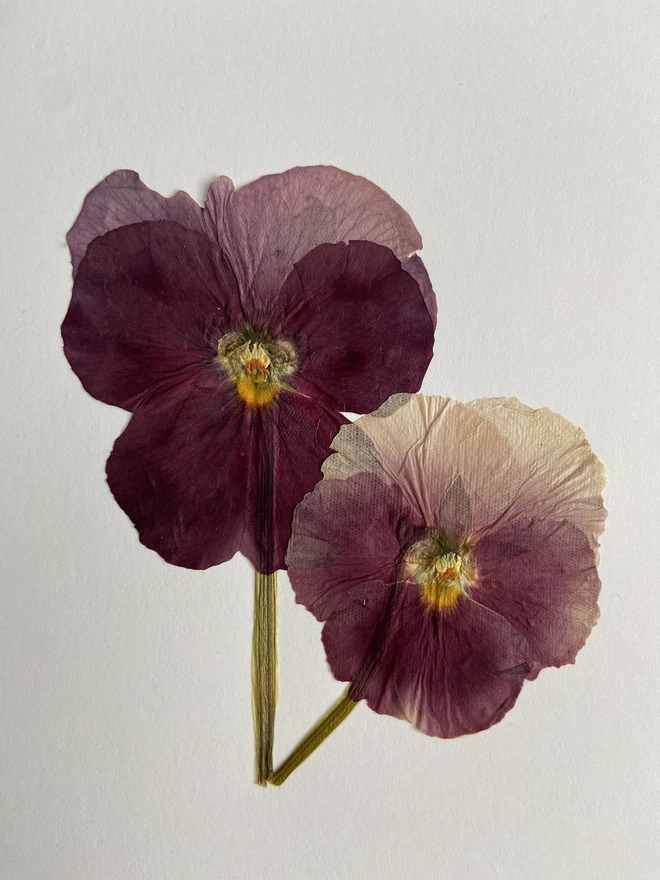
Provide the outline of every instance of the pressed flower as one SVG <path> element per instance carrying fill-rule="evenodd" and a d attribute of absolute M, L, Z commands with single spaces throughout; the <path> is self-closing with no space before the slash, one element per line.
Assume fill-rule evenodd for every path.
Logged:
<path fill-rule="evenodd" d="M 501 720 L 514 703 L 525 681 L 533 678 L 544 668 L 573 662 L 598 618 L 598 541 L 606 515 L 601 496 L 605 483 L 604 470 L 580 430 L 547 409 L 533 410 L 513 399 L 478 400 L 466 405 L 444 398 L 399 394 L 375 413 L 341 429 L 332 446 L 337 451 L 324 464 L 324 478 L 297 508 L 287 560 L 296 598 L 324 622 L 323 641 L 331 670 L 339 680 L 351 682 L 342 706 L 364 699 L 373 710 L 410 721 L 426 734 L 448 738 L 480 731 Z"/>
<path fill-rule="evenodd" d="M 266 669 L 273 693 L 277 674 L 274 652 L 274 571 L 282 568 L 294 507 L 321 476 L 320 466 L 339 427 L 347 421 L 341 411 L 366 412 L 381 404 L 393 390 L 418 390 L 432 353 L 435 301 L 427 274 L 415 251 L 422 243 L 408 214 L 373 183 L 334 168 L 310 167 L 265 177 L 236 191 L 226 177 L 212 183 L 204 209 L 182 192 L 168 199 L 148 190 L 133 171 L 112 173 L 89 194 L 68 237 L 74 272 L 73 298 L 62 328 L 65 354 L 87 391 L 98 399 L 133 412 L 129 424 L 116 443 L 107 464 L 108 483 L 118 503 L 134 522 L 143 543 L 171 563 L 197 569 L 219 564 L 241 550 L 257 569 L 255 644 L 255 669 Z"/>
<path fill-rule="evenodd" d="M 142 542 L 173 564 L 202 569 L 225 561 L 240 550 L 265 574 L 282 567 L 294 506 L 317 481 L 330 441 L 345 420 L 340 411 L 368 412 L 397 390 L 417 391 L 431 356 L 435 299 L 420 259 L 411 255 L 422 243 L 407 213 L 373 183 L 334 168 L 309 167 L 266 177 L 235 191 L 225 177 L 211 184 L 205 209 L 181 192 L 168 200 L 146 188 L 133 171 L 114 172 L 88 195 L 68 238 L 74 269 L 73 300 L 63 325 L 66 357 L 91 395 L 134 413 L 108 460 L 108 482 L 118 502 L 136 524 Z M 264 502 L 272 508 L 271 534 L 263 536 Z"/>

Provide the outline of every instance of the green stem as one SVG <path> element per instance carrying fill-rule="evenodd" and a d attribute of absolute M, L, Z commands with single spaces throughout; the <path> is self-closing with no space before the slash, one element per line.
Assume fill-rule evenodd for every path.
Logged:
<path fill-rule="evenodd" d="M 273 770 L 273 762 L 272 758 L 276 707 L 278 694 L 277 628 L 276 604 L 277 600 L 277 572 L 267 575 L 255 571 L 254 620 L 252 662 L 252 682 L 257 782 L 262 785 L 266 784 Z"/>
<path fill-rule="evenodd" d="M 277 786 L 281 785 L 295 769 L 307 759 L 315 750 L 348 716 L 358 704 L 349 698 L 346 692 L 323 717 L 298 745 L 291 754 L 277 770 L 270 777 L 269 782 Z"/>

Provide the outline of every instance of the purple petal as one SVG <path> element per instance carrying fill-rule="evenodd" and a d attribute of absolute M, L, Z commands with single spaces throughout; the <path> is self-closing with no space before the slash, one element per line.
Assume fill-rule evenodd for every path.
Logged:
<path fill-rule="evenodd" d="M 373 582 L 394 583 L 402 544 L 396 532 L 401 526 L 396 501 L 379 478 L 372 474 L 359 474 L 347 480 L 323 479 L 297 507 L 294 518 L 293 533 L 286 559 L 297 601 L 307 607 L 322 622 L 353 607 L 362 600 L 362 591 L 356 600 L 356 590 L 363 591 L 362 584 Z"/>
<path fill-rule="evenodd" d="M 205 225 L 202 208 L 185 193 L 180 191 L 170 198 L 166 198 L 144 186 L 136 172 L 127 170 L 120 170 L 112 173 L 94 188 L 85 198 L 82 209 L 67 236 L 73 266 L 74 276 L 89 244 L 93 239 L 121 226 L 152 220 L 163 220 L 176 222 L 190 229 L 205 232 Z"/>
<path fill-rule="evenodd" d="M 65 354 L 88 392 L 104 402 L 132 410 L 153 390 L 179 383 L 199 383 L 224 381 L 214 363 L 219 336 L 241 324 L 241 309 L 235 279 L 219 248 L 205 236 L 172 223 L 153 222 L 120 227 L 95 240 L 89 247 L 76 276 L 71 304 L 62 327 Z"/>
<path fill-rule="evenodd" d="M 248 519 L 242 551 L 260 571 L 267 573 L 285 567 L 284 559 L 291 532 L 291 525 L 295 508 L 305 495 L 312 490 L 322 476 L 321 465 L 329 451 L 330 444 L 338 429 L 348 421 L 341 413 L 333 411 L 300 394 L 282 391 L 271 406 L 265 406 L 253 412 L 252 444 L 250 451 L 252 466 L 249 484 Z"/>
<path fill-rule="evenodd" d="M 240 550 L 265 574 L 282 567 L 294 508 L 321 476 L 321 464 L 332 438 L 345 419 L 298 395 L 281 395 L 276 406 L 257 409 L 246 407 L 226 384 L 217 383 L 208 387 L 176 388 L 153 398 L 134 413 L 129 425 L 116 442 L 107 464 L 108 483 L 117 501 L 136 526 L 143 544 L 159 553 L 169 563 L 201 570 L 224 562 Z"/>
<path fill-rule="evenodd" d="M 574 661 L 599 617 L 597 601 L 601 586 L 596 567 L 596 553 L 584 533 L 567 521 L 558 522 L 523 518 L 507 524 L 482 538 L 475 546 L 473 551 L 480 577 L 472 598 L 506 618 L 529 642 L 533 677 L 545 666 L 560 666 Z"/>
<path fill-rule="evenodd" d="M 135 524 L 143 544 L 159 553 L 168 563 L 201 570 L 226 561 L 240 549 L 245 527 L 250 464 L 252 420 L 249 411 L 237 405 L 233 391 L 219 384 L 214 388 L 180 388 L 157 396 L 136 411 L 124 432 L 117 440 L 107 464 L 108 483 L 118 503 Z"/>
<path fill-rule="evenodd" d="M 475 602 L 461 598 L 452 613 L 427 612 L 416 596 L 408 596 L 408 605 L 415 602 L 415 611 L 404 618 L 405 608 L 398 612 L 402 622 L 392 636 L 387 653 L 379 669 L 388 671 L 388 659 L 393 671 L 386 679 L 376 671 L 368 686 L 366 696 L 370 706 L 379 712 L 389 714 L 400 705 L 407 719 L 427 735 L 450 738 L 483 730 L 500 721 L 514 704 L 523 685 L 527 668 L 528 649 L 526 642 L 506 620 Z"/>
<path fill-rule="evenodd" d="M 449 738 L 480 731 L 498 722 L 514 704 L 524 682 L 528 668 L 528 649 L 525 641 L 505 619 L 475 602 L 462 598 L 450 613 L 437 613 L 422 604 L 417 584 L 401 583 L 390 623 L 383 627 L 394 588 L 372 582 L 356 589 L 354 603 L 331 616 L 324 628 L 323 640 L 332 673 L 340 680 L 353 682 L 349 696 L 356 700 L 366 699 L 370 707 L 379 713 L 407 719 L 427 735 Z"/>
<path fill-rule="evenodd" d="M 212 194 L 207 210 L 216 218 L 217 238 L 235 266 L 242 291 L 259 307 L 275 297 L 296 262 L 319 244 L 355 240 L 368 240 L 388 247 L 402 260 L 421 247 L 421 239 L 409 215 L 386 193 L 368 180 L 329 166 L 296 167 L 281 174 L 268 175 L 239 189 L 229 196 L 223 191 Z"/>
<path fill-rule="evenodd" d="M 348 244 L 320 245 L 299 262 L 283 286 L 277 304 L 277 312 L 270 324 L 272 335 L 290 339 L 298 352 L 298 376 L 318 389 L 331 404 L 344 411 L 367 412 L 379 406 L 392 392 L 418 390 L 433 352 L 433 326 L 417 283 L 401 267 L 401 263 L 387 248 L 365 241 L 353 241 Z"/>

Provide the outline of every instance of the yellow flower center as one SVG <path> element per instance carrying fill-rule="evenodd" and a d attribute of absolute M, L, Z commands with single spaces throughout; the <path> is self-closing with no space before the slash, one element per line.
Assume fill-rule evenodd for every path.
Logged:
<path fill-rule="evenodd" d="M 264 335 L 247 329 L 239 333 L 227 334 L 219 340 L 216 360 L 233 381 L 238 395 L 247 405 L 256 407 L 271 403 L 284 384 L 284 377 L 295 370 L 296 360 L 294 349 L 288 342 L 271 340 Z"/>
<path fill-rule="evenodd" d="M 429 606 L 441 612 L 451 611 L 456 605 L 461 595 L 467 594 L 470 588 L 475 586 L 478 578 L 477 571 L 469 553 L 469 542 L 449 542 L 441 536 L 433 536 L 415 543 L 407 553 L 405 559 L 407 577 L 421 586 L 420 595 L 423 602 Z"/>

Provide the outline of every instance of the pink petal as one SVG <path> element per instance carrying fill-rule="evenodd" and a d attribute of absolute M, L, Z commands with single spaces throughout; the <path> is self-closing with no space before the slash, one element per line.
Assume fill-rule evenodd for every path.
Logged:
<path fill-rule="evenodd" d="M 367 240 L 388 247 L 402 260 L 421 247 L 421 239 L 409 215 L 385 192 L 366 179 L 329 166 L 295 167 L 281 174 L 265 176 L 228 195 L 225 190 L 212 193 L 206 209 L 215 217 L 217 239 L 233 263 L 244 296 L 253 298 L 261 306 L 276 295 L 296 262 L 319 244 L 355 240 Z"/>
<path fill-rule="evenodd" d="M 88 193 L 78 216 L 67 236 L 73 266 L 74 276 L 89 244 L 93 239 L 121 226 L 151 220 L 164 220 L 176 222 L 187 228 L 205 233 L 205 225 L 202 208 L 185 193 L 180 191 L 170 198 L 166 198 L 146 187 L 136 172 L 127 170 L 120 170 L 112 173 Z"/>

